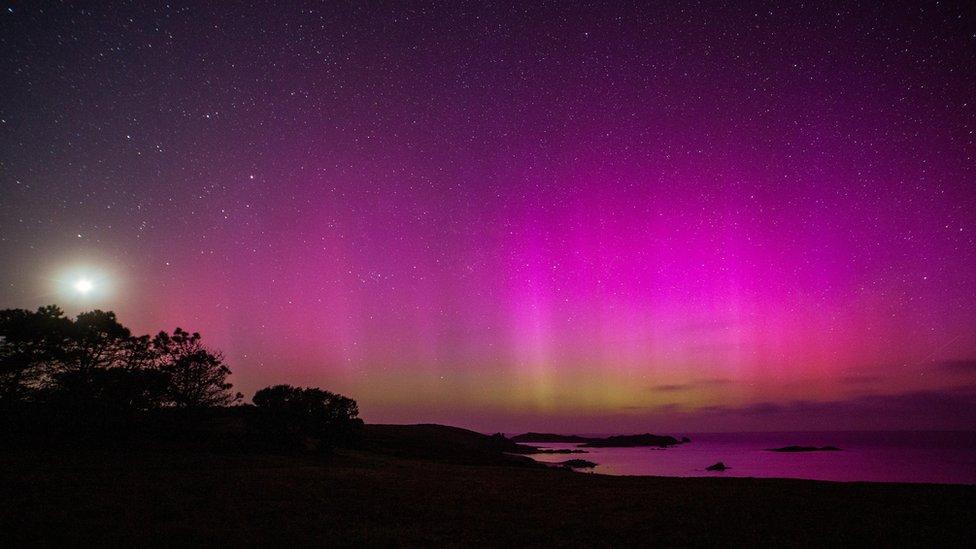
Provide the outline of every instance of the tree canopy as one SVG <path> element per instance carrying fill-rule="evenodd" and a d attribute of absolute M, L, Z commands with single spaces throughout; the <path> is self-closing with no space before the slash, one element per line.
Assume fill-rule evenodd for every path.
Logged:
<path fill-rule="evenodd" d="M 276 385 L 259 390 L 253 397 L 254 404 L 263 415 L 266 429 L 272 434 L 292 444 L 313 440 L 317 444 L 329 446 L 348 440 L 356 434 L 362 422 L 358 417 L 358 407 L 355 400 L 341 395 L 317 388 L 305 388 L 286 385 Z"/>
<path fill-rule="evenodd" d="M 0 310 L 0 405 L 10 406 L 25 403 L 42 403 L 76 407 L 106 407 L 114 409 L 143 410 L 164 407 L 190 408 L 228 405 L 241 400 L 242 396 L 231 392 L 232 384 L 227 381 L 231 373 L 220 353 L 209 350 L 202 344 L 200 335 L 176 328 L 172 335 L 162 331 L 151 339 L 148 335 L 136 336 L 118 321 L 114 313 L 97 310 L 80 314 L 74 319 L 67 317 L 60 308 L 50 305 L 31 311 L 20 309 Z"/>
<path fill-rule="evenodd" d="M 355 400 L 321 389 L 277 385 L 257 391 L 253 407 L 227 409 L 242 400 L 242 395 L 232 391 L 231 372 L 222 354 L 205 346 L 199 333 L 176 327 L 172 333 L 161 331 L 154 336 L 136 335 L 118 321 L 114 313 L 94 309 L 71 318 L 53 304 L 33 311 L 22 309 L 0 310 L 0 435 L 95 441 L 121 440 L 136 433 L 148 440 L 155 436 L 175 436 L 185 441 L 229 437 L 235 440 L 231 444 L 277 449 L 327 449 L 354 436 L 362 424 Z"/>

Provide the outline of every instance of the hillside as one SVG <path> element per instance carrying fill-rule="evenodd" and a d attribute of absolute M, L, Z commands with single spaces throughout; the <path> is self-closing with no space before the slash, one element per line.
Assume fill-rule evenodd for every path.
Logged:
<path fill-rule="evenodd" d="M 540 466 L 530 458 L 512 454 L 529 454 L 536 450 L 532 447 L 519 444 L 500 436 L 491 436 L 460 428 L 433 424 L 401 425 L 367 424 L 364 428 L 363 438 L 358 447 L 363 450 L 389 456 L 426 459 L 444 462 L 477 465 L 501 465 Z"/>

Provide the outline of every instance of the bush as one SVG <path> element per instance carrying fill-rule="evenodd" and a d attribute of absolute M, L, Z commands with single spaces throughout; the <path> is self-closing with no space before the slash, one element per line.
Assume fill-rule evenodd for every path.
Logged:
<path fill-rule="evenodd" d="M 317 388 L 304 388 L 287 385 L 276 385 L 259 390 L 252 399 L 261 420 L 263 433 L 268 439 L 289 447 L 325 450 L 351 441 L 361 432 L 362 421 L 358 417 L 358 407 L 354 399 Z"/>

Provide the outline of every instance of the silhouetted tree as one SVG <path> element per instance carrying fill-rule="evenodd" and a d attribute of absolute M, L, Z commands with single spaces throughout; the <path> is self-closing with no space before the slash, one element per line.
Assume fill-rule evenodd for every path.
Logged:
<path fill-rule="evenodd" d="M 96 310 L 79 314 L 73 323 L 69 336 L 65 341 L 65 360 L 62 368 L 67 371 L 89 372 L 94 370 L 121 367 L 133 369 L 146 366 L 151 357 L 148 348 L 148 336 L 133 337 L 129 329 L 119 323 L 114 312 Z"/>
<path fill-rule="evenodd" d="M 236 409 L 234 414 L 153 412 L 160 408 L 195 410 L 224 407 L 242 400 L 242 394 L 231 392 L 230 371 L 220 353 L 203 346 L 200 334 L 177 328 L 170 334 L 162 331 L 154 337 L 133 335 L 111 312 L 97 310 L 83 313 L 71 320 L 55 305 L 32 311 L 16 309 L 0 310 L 0 441 L 16 443 L 34 441 L 76 443 L 126 442 L 134 436 L 159 442 L 161 436 L 171 440 L 207 439 L 219 431 L 227 444 L 268 444 L 328 448 L 357 436 L 362 425 L 355 400 L 320 389 L 279 385 L 260 390 L 254 397 L 254 409 Z M 226 430 L 214 429 L 215 425 L 231 426 Z M 257 439 L 239 438 L 258 433 Z M 247 429 L 256 426 L 259 433 Z"/>
<path fill-rule="evenodd" d="M 115 313 L 97 310 L 80 314 L 74 319 L 67 318 L 57 306 L 47 306 L 34 311 L 11 309 L 0 311 L 0 407 L 9 411 L 17 409 L 22 422 L 45 415 L 52 425 L 73 426 L 118 424 L 116 420 L 161 407 L 198 408 L 229 405 L 240 400 L 242 395 L 229 392 L 232 386 L 227 380 L 231 373 L 220 354 L 203 347 L 199 333 L 190 333 L 178 328 L 172 335 L 162 332 L 151 340 L 148 336 L 133 336 L 130 330 L 117 321 Z"/>
<path fill-rule="evenodd" d="M 74 320 L 67 318 L 57 306 L 46 306 L 34 312 L 18 309 L 0 310 L 0 399 L 5 410 L 4 428 L 7 432 L 39 436 L 48 433 L 53 436 L 81 436 L 113 427 L 121 427 L 138 413 L 158 407 L 162 403 L 167 383 L 167 374 L 149 367 L 152 363 L 148 336 L 134 337 L 129 330 L 120 324 L 112 312 L 94 311 L 80 314 Z"/>
<path fill-rule="evenodd" d="M 135 412 L 142 412 L 159 408 L 162 404 L 167 393 L 169 378 L 164 372 L 152 369 L 100 368 L 89 371 L 69 371 L 58 374 L 58 383 L 55 389 L 47 396 L 46 401 L 59 407 L 93 416 L 109 416 L 124 418 Z"/>
<path fill-rule="evenodd" d="M 124 408 L 129 403 L 138 404 L 134 410 L 155 407 L 161 402 L 150 403 L 145 400 L 154 395 L 158 398 L 163 394 L 158 389 L 163 377 L 157 374 L 141 373 L 151 365 L 152 356 L 148 336 L 132 336 L 130 330 L 119 323 L 114 313 L 96 310 L 79 314 L 73 322 L 69 321 L 70 328 L 56 347 L 49 354 L 54 358 L 48 365 L 50 384 L 40 393 L 47 401 L 61 405 L 107 412 Z M 123 396 L 126 392 L 133 398 L 112 399 Z"/>
<path fill-rule="evenodd" d="M 229 405 L 240 401 L 244 396 L 240 393 L 231 393 L 233 385 L 226 380 L 232 372 L 225 364 L 221 354 L 209 350 L 201 344 L 201 335 L 195 332 L 191 334 L 177 327 L 171 336 L 163 331 L 153 338 L 151 347 L 156 356 L 157 368 L 168 376 L 168 383 L 165 396 L 168 404 L 180 408 L 198 408 Z"/>
<path fill-rule="evenodd" d="M 252 399 L 265 421 L 265 427 L 271 431 L 269 434 L 289 443 L 302 443 L 309 447 L 309 438 L 327 447 L 349 440 L 357 434 L 363 422 L 358 418 L 358 407 L 354 399 L 317 388 L 304 388 L 287 385 L 276 385 L 259 390 Z"/>
<path fill-rule="evenodd" d="M 53 365 L 64 360 L 66 351 L 65 344 L 72 332 L 72 323 L 57 306 L 40 307 L 36 312 L 20 309 L 8 309 L 0 311 L 0 406 L 21 403 L 30 400 L 52 372 Z"/>

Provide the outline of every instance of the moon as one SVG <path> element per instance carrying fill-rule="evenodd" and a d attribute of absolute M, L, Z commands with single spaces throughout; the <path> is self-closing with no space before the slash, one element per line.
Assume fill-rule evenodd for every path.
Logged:
<path fill-rule="evenodd" d="M 85 295 L 92 291 L 94 287 L 93 282 L 89 279 L 83 278 L 76 281 L 73 286 L 76 291 L 81 294 Z"/>

